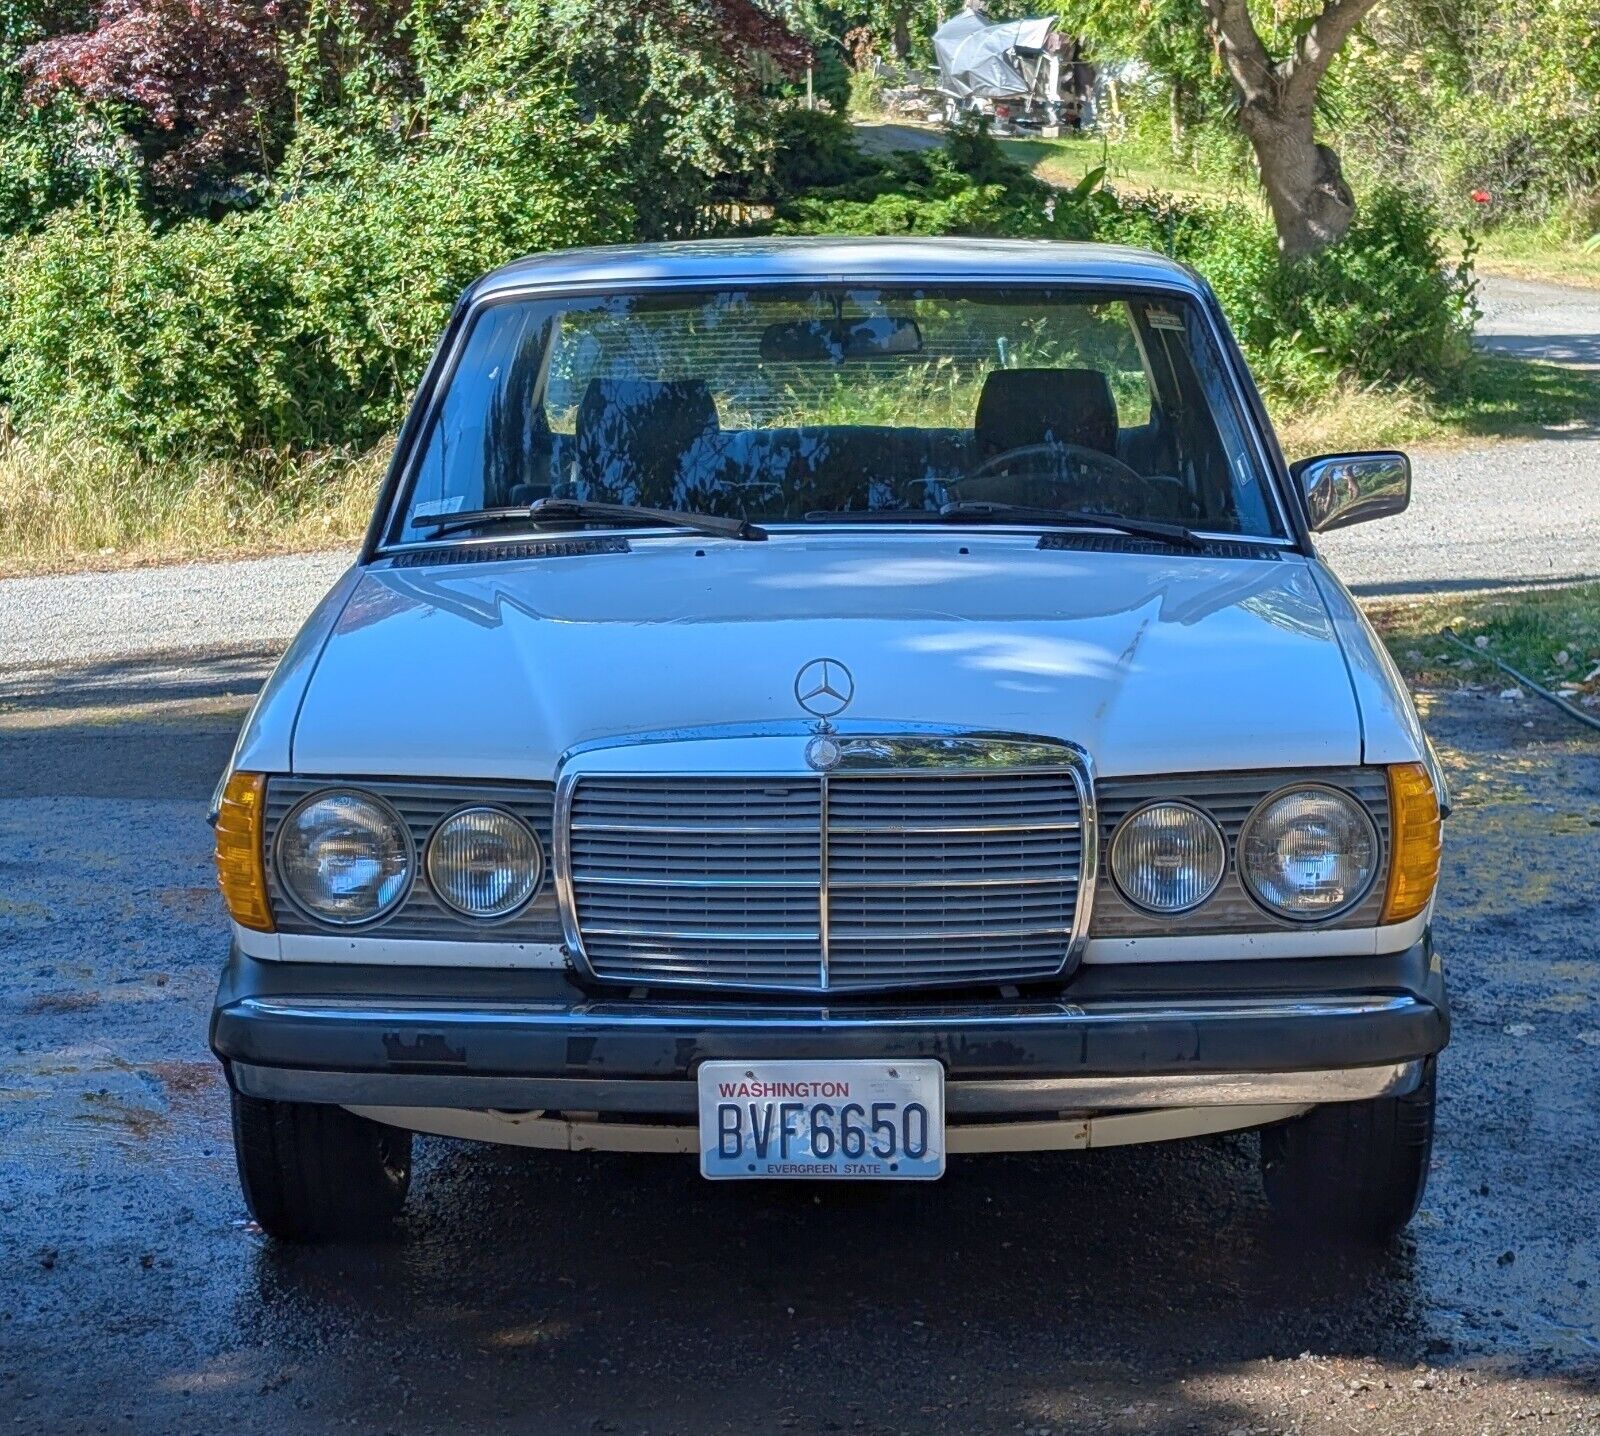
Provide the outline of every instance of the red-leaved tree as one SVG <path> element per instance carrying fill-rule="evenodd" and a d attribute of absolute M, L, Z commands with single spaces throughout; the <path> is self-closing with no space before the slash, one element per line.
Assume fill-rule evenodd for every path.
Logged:
<path fill-rule="evenodd" d="M 115 107 L 145 157 L 153 189 L 168 195 L 220 184 L 242 172 L 265 173 L 280 146 L 288 114 L 287 80 L 280 39 L 304 23 L 304 0 L 102 0 L 92 31 L 49 38 L 25 50 L 19 62 L 31 101 L 44 103 L 61 92 L 73 92 L 94 104 Z"/>

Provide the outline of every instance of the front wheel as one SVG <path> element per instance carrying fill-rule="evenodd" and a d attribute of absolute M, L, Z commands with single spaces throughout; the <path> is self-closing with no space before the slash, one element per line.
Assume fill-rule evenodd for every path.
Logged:
<path fill-rule="evenodd" d="M 1384 1243 L 1403 1229 L 1417 1210 L 1426 1185 L 1435 1123 L 1436 1075 L 1434 1059 L 1428 1059 L 1419 1086 L 1408 1095 L 1321 1106 L 1297 1118 L 1261 1131 L 1261 1167 L 1267 1199 L 1279 1219 L 1299 1230 L 1340 1239 Z"/>
<path fill-rule="evenodd" d="M 411 1174 L 412 1133 L 356 1116 L 336 1106 L 262 1100 L 231 1093 L 234 1144 L 242 1189 L 252 1215 L 267 1234 L 285 1240 L 371 1239 L 382 1235 L 405 1201 Z"/>

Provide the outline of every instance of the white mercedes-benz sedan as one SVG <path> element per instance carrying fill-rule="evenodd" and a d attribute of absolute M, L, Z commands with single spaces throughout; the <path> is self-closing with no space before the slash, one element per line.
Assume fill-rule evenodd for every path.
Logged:
<path fill-rule="evenodd" d="M 1281 1218 L 1335 1236 L 1384 1239 L 1410 1220 L 1426 1180 L 1448 1003 L 1430 929 L 1445 799 L 1436 761 L 1386 650 L 1316 551 L 1315 532 L 1403 510 L 1411 482 L 1403 454 L 1350 452 L 1287 463 L 1215 298 L 1196 274 L 1148 252 L 1039 242 L 746 240 L 567 251 L 511 263 L 466 291 L 423 378 L 359 556 L 306 624 L 259 697 L 219 788 L 213 824 L 232 937 L 210 1036 L 228 1076 L 243 1193 L 264 1230 L 286 1240 L 358 1236 L 381 1230 L 405 1201 L 414 1131 L 560 1150 L 641 1150 L 695 1159 L 707 1179 L 933 1179 L 971 1153 L 1078 1149 L 1259 1127 L 1264 1190 Z"/>

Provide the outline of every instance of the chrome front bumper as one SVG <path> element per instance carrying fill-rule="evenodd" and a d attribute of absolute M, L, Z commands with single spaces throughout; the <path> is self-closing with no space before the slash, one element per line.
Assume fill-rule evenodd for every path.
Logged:
<path fill-rule="evenodd" d="M 1078 1113 L 1173 1107 L 1311 1105 L 1402 1095 L 1414 1090 L 1422 1078 L 1422 1059 L 1362 1067 L 1280 1072 L 1173 1073 L 1130 1077 L 1065 1077 L 1029 1080 L 951 1081 L 946 1087 L 946 1110 L 951 1117 Z M 233 1084 L 242 1094 L 263 1099 L 320 1102 L 349 1106 L 406 1106 L 508 1111 L 607 1112 L 656 1117 L 691 1116 L 696 1110 L 696 1089 L 691 1081 L 568 1079 L 401 1073 L 316 1072 L 236 1062 L 229 1065 Z"/>
<path fill-rule="evenodd" d="M 239 1092 L 264 1099 L 438 1109 L 607 1113 L 666 1120 L 694 1112 L 696 1069 L 706 1060 L 934 1058 L 946 1068 L 947 1109 L 953 1120 L 1173 1107 L 1304 1105 L 1402 1094 L 1418 1082 L 1424 1061 L 1448 1041 L 1449 1021 L 1441 971 L 1426 938 L 1408 952 L 1384 958 L 1169 964 L 1165 972 L 1084 971 L 1058 996 L 835 1004 L 596 997 L 557 972 L 476 972 L 281 963 L 232 954 L 212 1017 L 212 1046 Z M 1322 984 L 1317 992 L 1287 990 L 1290 978 Z"/>

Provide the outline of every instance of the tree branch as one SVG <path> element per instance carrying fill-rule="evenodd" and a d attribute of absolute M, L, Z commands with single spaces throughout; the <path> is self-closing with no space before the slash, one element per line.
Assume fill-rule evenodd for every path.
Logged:
<path fill-rule="evenodd" d="M 1285 85 L 1300 98 L 1314 97 L 1319 82 L 1334 57 L 1353 31 L 1375 6 L 1379 0 L 1329 0 L 1322 12 L 1296 44 L 1294 53 L 1284 67 Z"/>
<path fill-rule="evenodd" d="M 1250 17 L 1247 0 L 1200 0 L 1208 16 L 1208 27 L 1232 79 L 1246 102 L 1265 97 L 1276 88 L 1278 81 L 1277 71 Z M 1368 9 L 1377 0 L 1364 0 Z"/>

